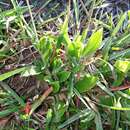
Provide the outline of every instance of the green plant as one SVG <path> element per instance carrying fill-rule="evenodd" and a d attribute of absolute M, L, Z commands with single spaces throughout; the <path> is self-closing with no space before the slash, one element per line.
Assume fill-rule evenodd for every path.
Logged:
<path fill-rule="evenodd" d="M 37 115 L 42 105 L 47 102 L 46 100 L 50 95 L 51 99 L 51 103 L 47 106 L 46 117 L 44 121 L 45 122 L 43 127 L 47 130 L 70 129 L 77 129 L 84 130 L 92 128 L 98 130 L 108 129 L 115 130 L 125 129 L 129 128 L 130 115 L 129 100 L 130 99 L 129 92 L 129 84 L 126 83 L 126 78 L 130 78 L 130 62 L 129 37 L 130 39 L 128 21 L 130 12 L 121 13 L 119 18 L 117 17 L 117 22 L 115 25 L 111 20 L 111 16 L 108 12 L 108 18 L 105 23 L 102 19 L 98 19 L 98 17 L 92 17 L 95 10 L 104 1 L 94 1 L 86 2 L 84 7 L 84 1 L 80 1 L 85 10 L 85 6 L 91 5 L 92 8 L 89 13 L 91 13 L 88 20 L 86 29 L 82 30 L 79 29 L 80 25 L 80 11 L 82 11 L 77 0 L 73 0 L 75 18 L 74 22 L 76 26 L 74 33 L 71 34 L 71 39 L 69 33 L 68 34 L 72 20 L 69 21 L 69 12 L 64 21 L 57 34 L 46 31 L 41 37 L 39 41 L 38 38 L 35 22 L 32 15 L 31 8 L 27 0 L 27 5 L 31 16 L 32 28 L 25 28 L 26 32 L 31 31 L 27 34 L 32 40 L 34 48 L 40 53 L 40 58 L 35 60 L 32 64 L 0 75 L 0 86 L 3 88 L 0 93 L 0 102 L 3 106 L 0 114 L 0 118 L 6 117 L 15 112 L 17 112 L 19 119 L 22 123 L 24 127 L 14 125 L 20 129 L 34 129 L 34 125 L 38 126 L 42 121 L 38 121 Z M 31 105 L 29 104 L 11 88 L 7 84 L 2 82 L 8 78 L 21 72 L 21 77 L 35 76 L 40 83 L 44 82 L 47 86 L 44 91 L 44 94 L 40 93 L 37 98 L 33 98 Z M 18 19 L 17 26 L 22 27 L 23 21 L 23 16 L 19 15 Z M 18 5 L 12 0 L 15 13 L 17 12 Z M 96 26 L 90 31 L 90 25 L 94 23 Z M 105 35 L 106 31 L 105 28 L 110 34 L 107 36 Z M 23 109 L 28 109 L 28 111 L 24 113 Z M 126 26 L 123 26 L 124 22 L 126 22 Z M 6 93 L 3 92 L 4 89 Z"/>

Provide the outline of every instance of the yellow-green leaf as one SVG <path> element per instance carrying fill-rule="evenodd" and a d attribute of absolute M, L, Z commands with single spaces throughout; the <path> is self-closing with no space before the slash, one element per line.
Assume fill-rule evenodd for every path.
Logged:
<path fill-rule="evenodd" d="M 5 73 L 0 75 L 0 81 L 2 81 L 12 76 L 21 72 L 25 70 L 25 67 L 21 68 L 19 68 L 15 70 L 8 72 Z"/>
<path fill-rule="evenodd" d="M 99 30 L 93 33 L 88 41 L 87 45 L 85 46 L 83 52 L 83 56 L 87 56 L 92 54 L 96 52 L 96 51 L 100 46 L 102 41 L 103 33 L 103 29 L 99 29 Z"/>
<path fill-rule="evenodd" d="M 124 73 L 125 73 L 129 72 L 127 71 L 130 70 L 130 61 L 125 61 L 120 60 L 116 61 L 116 62 L 114 66 L 120 71 Z"/>

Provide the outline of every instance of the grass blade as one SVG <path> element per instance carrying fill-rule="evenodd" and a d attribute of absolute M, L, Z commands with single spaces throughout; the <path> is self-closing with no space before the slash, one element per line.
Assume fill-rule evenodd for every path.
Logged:
<path fill-rule="evenodd" d="M 103 130 L 101 120 L 100 114 L 98 112 L 97 115 L 95 117 L 96 130 Z"/>
<path fill-rule="evenodd" d="M 77 120 L 81 118 L 86 116 L 90 116 L 94 117 L 95 115 L 96 114 L 92 111 L 88 109 L 84 109 L 86 110 L 81 111 L 70 118 L 58 127 L 58 129 L 61 129 L 72 123 Z M 91 119 L 91 118 L 90 117 L 90 119 Z"/>
<path fill-rule="evenodd" d="M 12 107 L 14 108 L 5 109 L 7 110 L 0 111 L 0 118 L 2 118 L 9 115 L 14 112 L 18 111 L 20 109 L 17 107 Z"/>
<path fill-rule="evenodd" d="M 20 106 L 25 106 L 25 104 L 22 98 L 19 97 L 16 92 L 12 89 L 5 83 L 0 81 L 0 86 L 4 88 L 11 96 L 12 94 L 12 98 L 13 96 L 16 100 L 17 101 L 22 105 Z"/>
<path fill-rule="evenodd" d="M 126 19 L 127 13 L 124 13 L 121 17 L 118 23 L 112 33 L 112 36 L 115 36 L 117 34 L 121 27 L 125 19 Z"/>
<path fill-rule="evenodd" d="M 2 81 L 12 76 L 21 72 L 25 70 L 25 67 L 21 68 L 19 68 L 15 70 L 5 73 L 0 75 L 0 81 Z"/>

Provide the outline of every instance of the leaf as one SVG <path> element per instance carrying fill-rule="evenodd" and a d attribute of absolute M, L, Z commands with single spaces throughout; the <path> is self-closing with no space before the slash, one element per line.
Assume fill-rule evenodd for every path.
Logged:
<path fill-rule="evenodd" d="M 119 53 L 114 53 L 110 54 L 110 59 L 108 60 L 113 60 L 119 58 L 127 58 L 128 57 L 129 59 L 130 55 L 130 49 L 129 48 L 122 51 L 117 52 Z"/>
<path fill-rule="evenodd" d="M 80 37 L 82 36 L 78 34 L 75 38 L 72 43 L 68 44 L 68 52 L 71 57 L 73 57 L 80 58 L 81 55 L 83 50 L 83 44 L 81 40 L 82 37 Z"/>
<path fill-rule="evenodd" d="M 119 20 L 118 24 L 117 24 L 112 33 L 112 36 L 115 36 L 117 34 L 121 27 L 125 19 L 126 19 L 127 13 L 125 12 L 121 17 Z"/>
<path fill-rule="evenodd" d="M 21 68 L 19 68 L 15 70 L 8 72 L 5 73 L 0 75 L 0 81 L 2 81 L 8 78 L 21 72 L 25 70 L 25 67 Z"/>
<path fill-rule="evenodd" d="M 69 32 L 63 34 L 63 36 L 64 40 L 63 38 L 63 42 L 67 44 L 67 45 L 72 43 L 71 42 L 71 41 L 69 37 L 68 33 Z"/>
<path fill-rule="evenodd" d="M 84 30 L 83 31 L 81 37 L 81 42 L 85 43 L 84 42 L 88 32 L 88 28 Z"/>
<path fill-rule="evenodd" d="M 73 0 L 73 4 L 75 13 L 76 24 L 78 28 L 79 25 L 79 6 L 77 5 L 79 5 L 77 1 L 78 0 Z"/>
<path fill-rule="evenodd" d="M 50 126 L 49 125 L 52 119 L 52 113 L 53 113 L 52 109 L 48 109 L 46 117 L 46 122 L 45 126 L 46 130 L 49 130 L 50 128 Z"/>
<path fill-rule="evenodd" d="M 66 71 L 62 71 L 58 73 L 59 81 L 62 82 L 66 81 L 69 77 L 71 73 L 72 72 Z"/>
<path fill-rule="evenodd" d="M 16 16 L 16 12 L 18 15 L 18 13 L 22 14 L 26 12 L 27 10 L 28 12 L 28 10 L 27 6 L 17 6 L 16 10 L 14 9 L 6 10 L 0 13 L 0 16 L 4 16 L 2 17 L 6 16 L 4 17 L 8 16 L 6 17 L 12 16 Z"/>
<path fill-rule="evenodd" d="M 97 82 L 97 85 L 104 91 L 109 95 L 113 97 L 114 97 L 114 94 L 108 89 L 110 88 L 108 88 L 100 82 Z"/>
<path fill-rule="evenodd" d="M 87 116 L 91 116 L 94 117 L 95 115 L 96 114 L 92 111 L 88 109 L 84 109 L 86 110 L 83 110 L 71 117 L 57 128 L 60 129 L 61 129 L 72 123 L 77 120 L 81 118 L 86 117 L 87 119 Z M 90 119 L 92 119 L 91 117 Z"/>
<path fill-rule="evenodd" d="M 0 112 L 0 118 L 6 117 L 7 116 L 14 112 L 16 112 L 20 109 L 17 107 L 12 107 L 14 108 L 9 108 L 5 110 L 1 111 Z"/>
<path fill-rule="evenodd" d="M 128 17 L 130 21 L 130 10 L 128 10 Z"/>
<path fill-rule="evenodd" d="M 30 67 L 26 67 L 26 68 L 21 74 L 21 76 L 26 77 L 34 75 L 37 75 L 41 73 L 40 69 L 39 71 L 38 68 L 35 66 L 28 66 Z"/>
<path fill-rule="evenodd" d="M 63 42 L 64 44 L 64 39 L 63 34 L 60 34 L 57 39 L 57 44 L 56 44 L 58 49 L 59 48 L 60 48 L 62 44 Z"/>
<path fill-rule="evenodd" d="M 57 102 L 56 106 L 55 104 L 56 108 L 55 113 L 54 121 L 58 123 L 59 122 L 60 122 L 65 112 L 67 107 L 66 106 L 63 102 Z"/>
<path fill-rule="evenodd" d="M 98 78 L 89 74 L 87 74 L 87 75 L 82 78 L 84 79 L 79 80 L 76 84 L 75 86 L 76 88 L 80 93 L 85 92 L 90 90 L 96 85 Z"/>
<path fill-rule="evenodd" d="M 112 106 L 114 102 L 112 97 L 111 97 L 107 95 L 106 96 L 102 95 L 104 96 L 100 96 L 99 99 L 100 103 L 105 105 Z"/>
<path fill-rule="evenodd" d="M 130 61 L 117 60 L 114 66 L 120 71 L 126 74 L 128 71 L 129 69 L 130 71 Z"/>
<path fill-rule="evenodd" d="M 20 105 L 21 103 L 21 106 L 25 106 L 25 104 L 22 98 L 19 96 L 17 94 L 14 90 L 9 87 L 11 86 L 9 86 L 5 83 L 1 81 L 0 82 L 0 86 L 4 88 L 11 96 L 12 94 L 12 98 L 13 96 L 17 102 L 18 101 Z"/>
<path fill-rule="evenodd" d="M 61 31 L 63 34 L 68 33 L 68 16 L 67 14 L 65 20 L 61 29 Z"/>
<path fill-rule="evenodd" d="M 116 78 L 113 83 L 112 85 L 114 86 L 118 86 L 121 85 L 125 77 L 125 73 L 122 72 L 118 70 L 116 70 Z"/>
<path fill-rule="evenodd" d="M 99 113 L 97 113 L 97 115 L 95 117 L 96 130 L 103 130 L 101 119 L 101 117 Z"/>
<path fill-rule="evenodd" d="M 61 59 L 56 57 L 55 57 L 51 65 L 52 67 L 52 71 L 53 69 L 52 73 L 55 74 L 62 70 L 63 63 Z"/>
<path fill-rule="evenodd" d="M 129 45 L 130 35 L 129 33 L 125 33 L 123 34 L 118 38 L 117 38 L 115 42 L 114 41 L 115 46 L 120 48 L 121 47 L 125 47 L 123 46 Z"/>
<path fill-rule="evenodd" d="M 98 103 L 99 106 L 110 109 L 115 110 L 126 111 L 130 111 L 130 108 L 128 107 L 122 107 L 110 106 Z"/>
<path fill-rule="evenodd" d="M 50 57 L 52 54 L 53 49 L 52 44 L 53 41 L 52 40 L 49 36 L 43 36 L 40 40 L 38 44 L 36 44 L 36 47 L 37 49 L 40 53 L 42 60 L 44 64 L 45 67 L 49 61 Z"/>
<path fill-rule="evenodd" d="M 61 34 L 60 35 L 58 44 L 62 42 L 67 43 L 65 44 L 70 44 L 71 42 L 71 41 L 68 34 L 68 16 L 67 14 L 65 20 L 61 29 Z M 61 40 L 62 40 L 62 41 L 61 42 Z"/>
<path fill-rule="evenodd" d="M 50 83 L 51 84 L 53 88 L 53 92 L 56 93 L 59 91 L 60 87 L 59 81 L 55 81 Z"/>
<path fill-rule="evenodd" d="M 78 53 L 76 49 L 76 47 L 74 43 L 70 43 L 68 46 L 68 52 L 69 56 L 74 57 L 78 57 Z"/>
<path fill-rule="evenodd" d="M 99 30 L 93 33 L 88 41 L 87 45 L 85 46 L 83 52 L 83 56 L 87 56 L 92 54 L 96 52 L 96 51 L 100 46 L 102 41 L 103 33 L 103 29 L 99 29 Z"/>
<path fill-rule="evenodd" d="M 117 77 L 116 75 L 116 80 L 114 81 L 113 86 L 117 86 L 121 85 L 121 84 L 125 77 L 127 73 L 130 69 L 130 61 L 117 60 L 115 64 L 114 65 L 115 69 L 116 67 L 116 73 Z"/>

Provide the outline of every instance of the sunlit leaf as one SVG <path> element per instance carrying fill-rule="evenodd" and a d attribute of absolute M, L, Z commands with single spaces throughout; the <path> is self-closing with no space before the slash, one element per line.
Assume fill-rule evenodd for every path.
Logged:
<path fill-rule="evenodd" d="M 2 81 L 12 76 L 20 73 L 25 70 L 25 67 L 21 68 L 19 68 L 15 70 L 8 72 L 5 73 L 0 75 L 0 81 Z"/>
<path fill-rule="evenodd" d="M 88 41 L 88 42 L 84 48 L 83 53 L 84 56 L 87 56 L 92 54 L 96 52 L 97 48 L 98 50 L 100 46 L 102 41 L 103 33 L 103 29 L 99 29 L 99 30 L 93 33 Z"/>
<path fill-rule="evenodd" d="M 127 13 L 125 12 L 121 17 L 118 22 L 118 23 L 114 29 L 112 33 L 112 36 L 115 36 L 117 34 L 121 27 L 125 19 L 126 19 Z"/>
<path fill-rule="evenodd" d="M 117 60 L 114 66 L 120 71 L 124 73 L 125 73 L 129 72 L 127 71 L 130 70 L 130 61 L 127 61 Z"/>
<path fill-rule="evenodd" d="M 26 69 L 22 72 L 21 76 L 26 77 L 33 75 L 37 75 L 41 73 L 41 71 L 35 66 L 28 66 L 30 67 L 26 67 Z"/>

